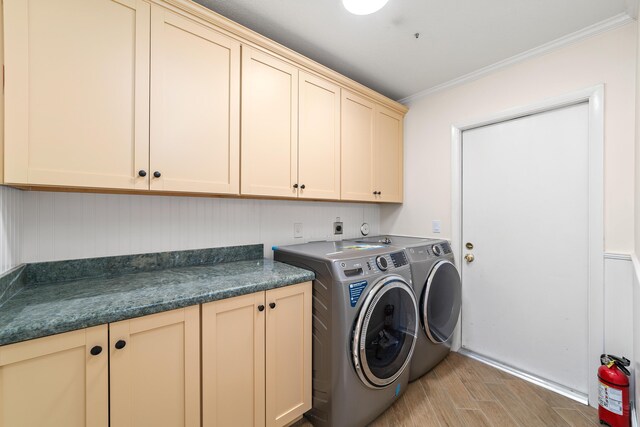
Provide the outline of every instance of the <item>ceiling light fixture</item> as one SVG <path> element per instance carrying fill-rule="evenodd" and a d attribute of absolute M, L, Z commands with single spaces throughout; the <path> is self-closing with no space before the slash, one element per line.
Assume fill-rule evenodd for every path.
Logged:
<path fill-rule="evenodd" d="M 345 9 L 353 14 L 358 15 L 367 15 L 375 12 L 383 8 L 389 0 L 342 0 Z"/>

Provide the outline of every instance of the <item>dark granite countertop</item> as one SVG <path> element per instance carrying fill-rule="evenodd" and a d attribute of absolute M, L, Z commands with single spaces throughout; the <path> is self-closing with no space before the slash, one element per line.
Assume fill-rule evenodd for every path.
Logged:
<path fill-rule="evenodd" d="M 78 262 L 85 266 L 89 262 L 106 264 L 104 260 L 116 260 L 124 257 L 114 257 L 56 263 L 54 275 L 50 266 L 31 268 L 29 264 L 19 272 L 27 282 L 0 305 L 0 345 L 7 344 L 88 327 L 170 310 L 308 281 L 315 279 L 312 272 L 268 259 L 253 259 L 241 260 L 244 256 L 209 258 L 192 256 L 190 261 L 176 263 L 176 257 L 164 257 L 171 260 L 171 268 L 166 268 L 167 264 L 155 262 L 151 267 L 128 269 L 132 265 L 140 267 L 140 260 L 153 254 L 129 257 L 129 261 L 115 263 L 123 274 L 94 267 L 98 277 L 87 277 L 66 281 L 60 272 L 73 266 L 78 272 Z M 53 278 L 58 281 L 51 283 L 28 283 L 28 278 L 44 280 Z M 253 257 L 258 251 L 254 249 L 249 257 Z M 164 254 L 178 254 L 188 252 L 183 251 Z M 154 254 L 156 262 L 161 254 Z"/>

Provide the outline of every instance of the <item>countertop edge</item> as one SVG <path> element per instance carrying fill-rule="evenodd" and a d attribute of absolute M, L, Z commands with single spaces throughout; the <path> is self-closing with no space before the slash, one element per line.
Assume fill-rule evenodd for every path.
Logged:
<path fill-rule="evenodd" d="M 59 322 L 54 325 L 40 327 L 34 326 L 33 330 L 22 330 L 10 336 L 4 337 L 0 336 L 0 347 L 24 342 L 36 339 L 92 327 L 169 311 L 216 301 L 298 284 L 315 280 L 315 273 L 298 267 L 293 267 L 300 270 L 299 274 L 294 277 L 289 277 L 280 280 L 270 277 L 262 281 L 253 282 L 249 284 L 231 287 L 220 290 L 215 290 L 206 294 L 197 294 L 192 296 L 145 306 L 137 306 L 129 307 L 116 313 L 111 312 L 104 315 L 92 315 L 90 319 L 86 317 L 74 319 L 68 322 Z"/>

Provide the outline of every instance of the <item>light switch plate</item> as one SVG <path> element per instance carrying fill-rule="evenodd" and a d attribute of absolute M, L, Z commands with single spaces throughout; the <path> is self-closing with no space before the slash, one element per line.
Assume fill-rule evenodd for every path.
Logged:
<path fill-rule="evenodd" d="M 435 233 L 440 233 L 441 231 L 441 221 L 439 220 L 433 220 L 432 223 L 432 232 Z"/>

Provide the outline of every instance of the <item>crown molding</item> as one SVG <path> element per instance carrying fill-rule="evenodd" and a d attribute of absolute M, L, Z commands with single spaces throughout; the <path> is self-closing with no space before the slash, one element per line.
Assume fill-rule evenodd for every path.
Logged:
<path fill-rule="evenodd" d="M 578 42 L 593 36 L 609 31 L 627 24 L 635 20 L 628 13 L 622 13 L 587 27 L 583 29 L 569 34 L 524 52 L 482 68 L 462 76 L 424 90 L 397 101 L 403 104 L 407 104 L 429 95 L 474 81 L 507 67 L 550 52 Z M 629 3 L 633 2 L 637 4 L 637 0 L 628 0 Z"/>

